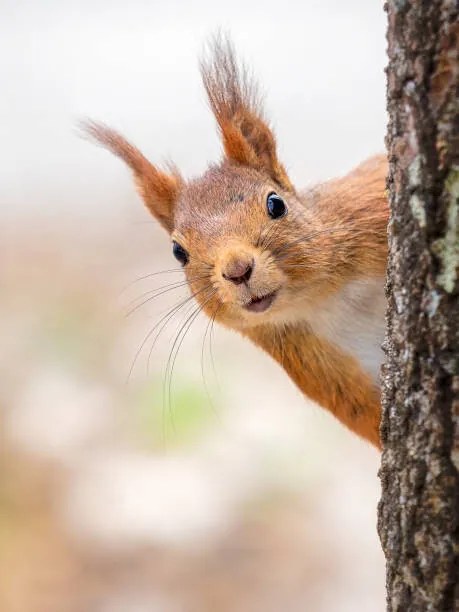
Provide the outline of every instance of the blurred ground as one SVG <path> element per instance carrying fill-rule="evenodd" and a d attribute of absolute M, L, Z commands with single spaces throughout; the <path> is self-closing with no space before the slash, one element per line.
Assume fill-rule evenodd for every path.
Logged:
<path fill-rule="evenodd" d="M 156 160 L 171 153 L 186 173 L 199 171 L 219 150 L 200 91 L 195 57 L 205 35 L 217 25 L 227 26 L 264 81 L 286 160 L 295 178 L 305 184 L 345 170 L 361 158 L 381 149 L 384 129 L 384 16 L 364 2 L 292 4 L 287 15 L 278 17 L 276 5 L 233 6 L 231 11 L 203 3 L 190 8 L 178 2 L 167 4 L 102 2 L 61 3 L 50 1 L 0 4 L 1 72 L 7 83 L 0 101 L 2 140 L 0 171 L 0 376 L 0 610 L 7 612 L 304 612 L 377 612 L 384 609 L 384 568 L 375 528 L 379 455 L 302 397 L 279 368 L 240 337 L 217 328 L 205 337 L 207 321 L 198 319 L 188 333 L 176 361 L 169 399 L 165 369 L 181 317 L 174 317 L 149 353 L 154 334 L 148 338 L 127 380 L 137 350 L 160 317 L 187 292 L 180 286 L 124 316 L 149 296 L 144 293 L 182 278 L 181 273 L 158 274 L 128 285 L 144 275 L 177 268 L 166 235 L 152 223 L 135 196 L 127 173 L 109 156 L 78 139 L 73 131 L 74 118 L 87 113 L 121 127 Z"/>
<path fill-rule="evenodd" d="M 144 263 L 154 259 L 154 241 L 162 236 L 150 225 L 128 225 L 117 232 L 104 229 L 82 239 L 62 223 L 56 227 L 22 230 L 3 245 L 7 266 L 2 278 L 0 314 L 2 342 L 2 430 L 0 526 L 0 608 L 9 612 L 201 610 L 383 610 L 383 566 L 375 529 L 375 508 L 378 494 L 377 453 L 345 432 L 326 415 L 301 397 L 277 366 L 237 336 L 215 329 L 213 351 L 219 387 L 214 380 L 207 343 L 204 352 L 206 378 L 212 404 L 206 394 L 200 366 L 205 322 L 197 322 L 181 349 L 172 383 L 172 406 L 163 406 L 162 377 L 171 342 L 167 332 L 153 352 L 148 377 L 146 352 L 138 358 L 129 384 L 124 383 L 134 355 L 145 334 L 165 308 L 165 301 L 123 318 L 132 296 L 162 285 L 153 276 L 120 293 L 128 280 L 149 272 Z M 154 269 L 169 269 L 171 262 L 156 258 Z M 78 252 L 95 264 L 82 265 Z"/>

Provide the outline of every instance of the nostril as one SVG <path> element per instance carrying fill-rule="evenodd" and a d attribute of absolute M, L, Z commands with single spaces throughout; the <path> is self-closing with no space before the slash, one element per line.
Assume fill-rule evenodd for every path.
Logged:
<path fill-rule="evenodd" d="M 230 266 L 229 266 L 225 272 L 222 272 L 222 276 L 227 280 L 237 285 L 246 282 L 250 279 L 253 269 L 253 261 L 249 263 L 245 262 L 235 262 Z"/>

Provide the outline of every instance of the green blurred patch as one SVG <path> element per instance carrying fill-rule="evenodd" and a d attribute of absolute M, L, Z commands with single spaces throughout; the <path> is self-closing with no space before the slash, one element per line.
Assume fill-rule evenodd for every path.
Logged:
<path fill-rule="evenodd" d="M 168 389 L 161 379 L 154 379 L 141 389 L 136 399 L 137 421 L 141 438 L 151 447 L 181 447 L 195 444 L 205 433 L 218 416 L 218 407 L 216 403 L 216 393 L 211 393 L 211 399 L 206 391 L 204 384 L 182 379 L 174 379 L 169 396 Z"/>
<path fill-rule="evenodd" d="M 101 316 L 99 312 L 90 301 L 86 300 L 79 295 L 73 295 L 71 298 L 55 305 L 53 309 L 42 318 L 41 325 L 37 332 L 36 342 L 42 352 L 46 350 L 50 356 L 58 359 L 60 363 L 65 363 L 74 368 L 91 371 L 95 370 L 100 371 L 105 364 L 112 340 L 110 334 L 110 323 L 109 318 Z"/>

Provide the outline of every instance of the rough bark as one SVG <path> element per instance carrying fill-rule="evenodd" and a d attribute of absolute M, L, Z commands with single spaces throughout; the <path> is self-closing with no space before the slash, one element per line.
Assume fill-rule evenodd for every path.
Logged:
<path fill-rule="evenodd" d="M 386 142 L 390 165 L 388 185 L 391 214 L 389 237 L 387 336 L 385 342 L 386 362 L 383 368 L 383 412 L 381 428 L 383 450 L 381 470 L 382 494 L 378 517 L 378 528 L 387 562 L 387 610 L 392 611 L 459 611 L 458 587 L 459 565 L 459 498 L 458 453 L 459 412 L 458 273 L 459 160 L 458 149 L 458 5 L 456 0 L 390 0 L 386 6 L 389 18 L 387 86 L 389 122 Z"/>

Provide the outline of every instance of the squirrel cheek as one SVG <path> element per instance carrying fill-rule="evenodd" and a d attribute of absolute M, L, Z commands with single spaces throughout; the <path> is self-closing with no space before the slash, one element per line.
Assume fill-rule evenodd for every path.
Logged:
<path fill-rule="evenodd" d="M 253 282 L 253 289 L 258 289 L 256 288 L 272 290 L 284 285 L 288 279 L 284 272 L 271 260 L 265 260 L 267 261 L 260 260 L 257 269 L 257 273 L 254 277 Z"/>

